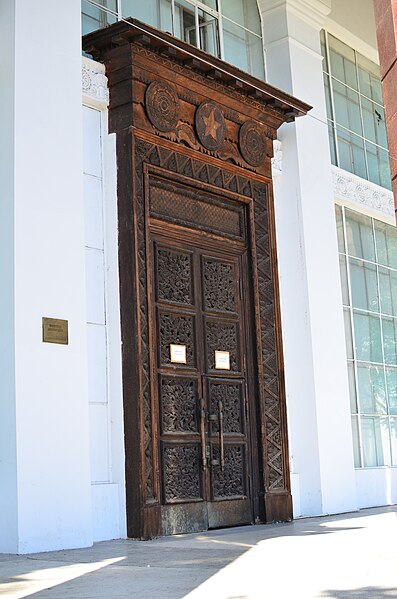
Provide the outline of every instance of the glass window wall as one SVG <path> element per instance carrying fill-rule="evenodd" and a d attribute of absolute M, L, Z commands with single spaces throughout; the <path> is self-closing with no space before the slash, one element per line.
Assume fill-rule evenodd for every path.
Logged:
<path fill-rule="evenodd" d="M 331 35 L 322 30 L 321 37 L 321 44 L 323 56 L 324 80 L 326 104 L 330 136 L 330 147 L 332 163 L 346 170 L 391 190 L 391 180 L 385 118 L 379 69 L 377 65 Z"/>
<path fill-rule="evenodd" d="M 133 17 L 175 36 L 211 54 L 223 59 L 243 70 L 264 80 L 264 60 L 260 18 L 256 0 L 217 0 L 146 0 L 142 2 L 135 0 L 82 0 L 82 29 L 84 34 L 106 26 L 120 19 Z"/>
<path fill-rule="evenodd" d="M 336 205 L 336 215 L 345 327 L 355 467 L 397 466 L 397 236 L 396 228 L 345 208 Z M 349 65 L 339 61 L 339 69 L 349 70 Z"/>

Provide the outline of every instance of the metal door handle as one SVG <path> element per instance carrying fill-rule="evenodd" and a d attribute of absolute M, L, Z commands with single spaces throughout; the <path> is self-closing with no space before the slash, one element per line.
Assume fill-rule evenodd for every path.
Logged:
<path fill-rule="evenodd" d="M 220 457 L 220 466 L 222 472 L 224 469 L 224 440 L 223 419 L 223 405 L 221 400 L 220 399 L 218 403 L 219 415 L 219 435 Z"/>
<path fill-rule="evenodd" d="M 200 400 L 200 431 L 201 441 L 202 463 L 202 468 L 205 470 L 207 466 L 206 437 L 205 432 L 206 422 L 206 415 L 204 407 L 204 400 L 202 397 Z"/>

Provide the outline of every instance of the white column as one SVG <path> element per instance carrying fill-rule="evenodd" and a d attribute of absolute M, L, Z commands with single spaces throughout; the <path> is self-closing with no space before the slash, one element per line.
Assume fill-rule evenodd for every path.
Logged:
<path fill-rule="evenodd" d="M 0 529 L 0 550 L 20 553 L 85 546 L 92 544 L 87 382 L 85 285 L 84 266 L 84 217 L 82 179 L 82 141 L 80 0 L 35 0 L 9 0 L 0 6 L 0 39 L 6 32 L 7 53 L 6 86 L 0 83 L 6 112 L 0 111 L 10 143 L 5 178 L 0 177 L 1 205 L 3 210 L 3 191 L 7 192 L 7 235 L 0 234 L 0 260 L 7 265 L 6 289 L 1 289 L 1 322 L 10 316 L 7 326 L 9 345 L 0 351 L 6 351 L 10 372 L 0 379 L 0 397 L 6 387 L 5 416 L 11 433 L 5 442 L 8 470 L 6 479 L 11 519 L 7 529 Z M 69 345 L 42 343 L 42 317 L 65 318 L 69 323 Z M 6 518 L 4 511 L 0 509 L 0 525 Z"/>
<path fill-rule="evenodd" d="M 295 123 L 284 125 L 279 133 L 283 151 L 283 172 L 275 182 L 275 193 L 285 360 L 292 481 L 295 516 L 342 512 L 356 509 L 356 498 L 342 306 L 331 172 L 319 33 L 330 8 L 330 0 L 259 0 L 262 16 L 268 81 L 313 106 L 308 116 L 297 119 Z"/>
<path fill-rule="evenodd" d="M 0 128 L 1 132 L 0 155 L 0 330 L 0 551 L 17 552 L 17 493 L 16 470 L 16 432 L 15 407 L 14 298 L 14 164 L 14 76 L 15 53 L 13 23 L 15 14 L 13 2 L 1 2 L 0 7 L 0 52 L 2 64 L 0 71 Z"/>

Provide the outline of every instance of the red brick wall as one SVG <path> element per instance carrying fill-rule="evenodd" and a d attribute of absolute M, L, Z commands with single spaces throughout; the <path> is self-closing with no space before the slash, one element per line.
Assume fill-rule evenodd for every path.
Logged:
<path fill-rule="evenodd" d="M 388 138 L 395 207 L 397 208 L 397 0 L 374 0 L 374 4 L 380 65 L 386 116 L 386 123 Z"/>

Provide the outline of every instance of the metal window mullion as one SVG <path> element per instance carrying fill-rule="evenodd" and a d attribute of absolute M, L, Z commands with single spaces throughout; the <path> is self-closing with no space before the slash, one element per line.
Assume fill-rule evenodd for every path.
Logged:
<path fill-rule="evenodd" d="M 197 5 L 194 5 L 195 24 L 196 32 L 196 38 L 197 48 L 201 49 L 200 31 L 199 22 L 198 9 Z"/>
<path fill-rule="evenodd" d="M 349 308 L 350 321 L 352 340 L 353 364 L 354 380 L 357 412 L 356 416 L 358 421 L 358 435 L 360 467 L 364 467 L 362 440 L 361 414 L 361 410 L 359 398 L 358 379 L 358 369 L 356 353 L 355 335 L 353 313 L 353 304 L 351 284 L 349 256 L 347 238 L 345 207 L 342 205 L 342 219 L 346 257 L 347 278 L 349 298 L 350 303 Z"/>
<path fill-rule="evenodd" d="M 335 108 L 334 98 L 334 94 L 332 82 L 332 72 L 330 59 L 328 39 L 328 33 L 326 30 L 324 35 L 326 53 L 329 73 L 327 74 L 329 79 L 329 87 L 331 108 L 333 119 L 332 123 L 334 132 L 335 144 L 335 153 L 337 165 L 338 167 L 340 164 L 337 128 Z"/>
<path fill-rule="evenodd" d="M 357 62 L 357 53 L 353 48 L 355 62 L 356 76 L 357 77 L 358 93 L 359 107 L 361 127 L 362 127 L 362 138 L 364 142 L 363 144 L 365 163 L 366 170 L 367 176 L 367 180 L 369 180 L 369 170 L 367 152 L 366 143 L 367 139 L 365 136 L 364 122 L 362 108 L 361 94 L 360 90 L 359 77 Z M 379 304 L 380 302 L 380 295 L 379 297 Z M 374 242 L 375 244 L 375 237 Z M 375 249 L 376 252 L 376 246 Z M 383 346 L 382 349 L 383 351 Z"/>
<path fill-rule="evenodd" d="M 379 266 L 379 262 L 378 255 L 375 232 L 375 221 L 371 217 L 374 242 L 376 266 L 377 284 L 379 307 L 380 326 L 382 350 L 384 383 L 385 387 L 387 412 L 386 417 L 388 418 L 389 438 L 390 460 L 390 464 L 392 455 L 391 450 L 391 442 L 390 419 L 389 400 L 386 373 L 386 364 L 384 352 L 383 324 L 381 313 L 381 304 L 380 287 Z M 381 413 L 378 417 L 380 426 L 380 420 L 382 416 Z M 383 445 L 382 438 L 382 434 L 381 437 L 382 447 Z M 384 466 L 389 466 L 385 462 Z M 383 453 L 383 447 L 382 448 L 382 455 Z M 387 460 L 383 460 L 384 462 Z"/>
<path fill-rule="evenodd" d="M 238 23 L 229 17 L 225 16 L 223 18 L 229 22 L 240 28 L 249 33 L 261 39 L 262 39 L 262 35 L 255 32 L 245 26 Z"/>
<path fill-rule="evenodd" d="M 218 30 L 219 40 L 220 58 L 224 60 L 225 60 L 224 40 L 223 35 L 223 23 L 222 4 L 222 0 L 218 0 Z"/>
<path fill-rule="evenodd" d="M 175 37 L 176 35 L 176 23 L 175 4 L 175 0 L 171 0 L 171 13 L 172 27 L 173 31 L 172 32 Z"/>

